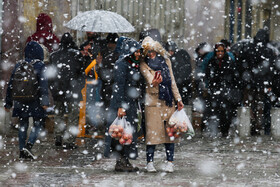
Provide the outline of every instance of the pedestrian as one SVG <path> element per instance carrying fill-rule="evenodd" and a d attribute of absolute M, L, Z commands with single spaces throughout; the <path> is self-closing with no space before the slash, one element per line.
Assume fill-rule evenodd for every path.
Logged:
<path fill-rule="evenodd" d="M 269 41 L 269 31 L 266 29 L 260 29 L 255 36 L 252 42 L 249 43 L 247 48 L 240 54 L 239 59 L 240 63 L 242 63 L 242 67 L 241 74 L 242 74 L 245 93 L 243 102 L 245 106 L 251 106 L 251 118 L 252 122 L 251 131 L 251 135 L 261 135 L 261 130 L 265 130 L 265 134 L 270 135 L 270 107 L 271 109 L 270 95 L 272 88 L 273 66 L 274 61 L 276 57 L 272 49 L 268 47 Z"/>
<path fill-rule="evenodd" d="M 19 117 L 19 129 L 18 133 L 19 141 L 19 147 L 20 153 L 19 157 L 22 159 L 27 158 L 36 159 L 35 155 L 33 154 L 31 150 L 38 137 L 41 130 L 45 124 L 46 114 L 46 110 L 49 104 L 48 93 L 48 84 L 47 79 L 45 76 L 45 72 L 46 70 L 45 65 L 43 62 L 44 57 L 44 53 L 42 47 L 36 42 L 32 41 L 26 44 L 25 51 L 25 62 L 32 64 L 37 80 L 37 91 L 33 99 L 27 101 L 23 101 L 15 100 L 13 96 L 14 94 L 15 86 L 22 86 L 20 85 L 13 85 L 16 81 L 14 77 L 22 62 L 17 63 L 13 71 L 8 84 L 6 95 L 5 103 L 4 107 L 8 112 L 13 106 L 13 112 L 12 117 Z M 29 117 L 33 117 L 33 126 L 30 134 L 27 137 L 27 132 L 29 125 Z"/>
<path fill-rule="evenodd" d="M 101 95 L 102 101 L 106 110 L 109 107 L 112 93 L 112 86 L 114 82 L 113 77 L 113 72 L 115 63 L 119 57 L 119 53 L 115 50 L 116 48 L 116 44 L 119 37 L 118 34 L 114 33 L 109 33 L 106 38 L 107 44 L 107 45 L 106 49 L 101 53 L 105 56 L 104 57 L 100 66 L 98 73 L 102 82 Z"/>
<path fill-rule="evenodd" d="M 195 116 L 199 118 L 196 120 L 199 125 L 201 133 L 205 128 L 205 124 L 203 119 L 205 110 L 205 103 L 207 96 L 207 92 L 205 82 L 204 83 L 205 77 L 205 73 L 202 68 L 204 57 L 210 52 L 212 52 L 213 48 L 212 49 L 211 45 L 206 42 L 203 42 L 198 44 L 197 48 L 195 50 L 195 60 L 194 65 L 195 63 L 194 73 L 193 78 L 194 76 L 194 84 L 193 93 L 194 91 L 193 109 L 195 112 Z"/>
<path fill-rule="evenodd" d="M 118 140 L 112 139 L 108 133 L 106 133 L 105 144 L 104 156 L 108 158 L 111 154 L 115 154 L 116 160 L 115 171 L 124 172 L 134 172 L 139 170 L 139 168 L 135 167 L 130 163 L 129 159 L 135 159 L 138 157 L 137 142 L 137 135 L 136 133 L 138 122 L 137 110 L 138 106 L 138 101 L 141 92 L 139 88 L 141 83 L 139 67 L 141 56 L 141 45 L 135 40 L 131 38 L 120 37 L 117 43 L 116 49 L 120 55 L 118 59 L 115 64 L 114 71 L 114 80 L 113 91 L 110 104 L 109 111 L 107 118 L 107 125 L 106 132 L 108 132 L 109 127 L 112 123 L 116 117 L 121 118 L 125 116 L 126 120 L 130 123 L 133 128 L 133 139 L 131 145 L 121 145 Z"/>
<path fill-rule="evenodd" d="M 205 88 L 204 81 L 205 73 L 202 68 L 203 60 L 208 53 L 211 52 L 212 52 L 212 48 L 209 43 L 203 42 L 199 44 L 195 50 L 196 57 L 195 60 L 194 80 L 195 93 L 197 97 L 202 97 L 203 99 L 203 93 L 205 92 Z"/>
<path fill-rule="evenodd" d="M 203 73 L 205 73 L 205 71 L 209 62 L 210 59 L 214 57 L 212 56 L 215 56 L 215 53 L 216 52 L 212 51 L 208 53 L 207 54 L 203 59 L 203 61 L 201 65 Z M 231 58 L 234 63 L 235 61 L 235 57 L 233 53 L 227 50 L 231 48 L 229 47 L 227 47 L 226 51 L 227 55 Z M 226 42 L 223 40 L 222 40 L 222 41 Z M 224 42 L 223 44 L 225 45 Z M 222 43 L 221 41 L 220 43 Z M 228 43 L 227 44 L 228 46 Z"/>
<path fill-rule="evenodd" d="M 88 41 L 81 45 L 81 49 L 80 61 L 82 62 L 85 73 L 86 78 L 85 93 L 85 102 L 84 100 L 86 107 L 85 115 L 86 123 L 85 128 L 86 134 L 92 133 L 93 130 L 95 134 L 101 127 L 102 129 L 102 120 L 101 113 L 102 115 L 101 90 L 102 82 L 99 76 L 98 72 L 103 59 L 100 52 L 96 53 L 96 51 L 94 50 L 99 50 L 98 46 L 95 48 L 93 43 L 89 41 Z"/>
<path fill-rule="evenodd" d="M 175 104 L 177 104 L 178 111 L 179 110 L 183 109 L 184 106 L 178 89 L 173 74 L 171 62 L 168 56 L 170 56 L 159 42 L 155 41 L 150 37 L 147 37 L 143 40 L 142 45 L 144 49 L 144 54 L 148 54 L 146 55 L 145 62 L 141 62 L 140 66 L 141 72 L 145 79 L 146 84 L 145 107 L 145 115 L 146 137 L 145 141 L 146 145 L 147 169 L 148 172 L 156 172 L 154 165 L 154 153 L 156 145 L 163 144 L 165 145 L 167 161 L 167 164 L 165 170 L 168 172 L 174 172 L 174 166 L 173 164 L 175 143 L 177 143 L 179 139 L 173 140 L 169 138 L 165 129 L 166 124 L 171 116 L 175 111 Z M 159 72 L 160 70 L 159 76 L 155 76 L 156 72 Z"/>
<path fill-rule="evenodd" d="M 66 149 L 72 149 L 76 148 L 75 139 L 77 135 L 79 120 L 79 111 L 80 107 L 79 104 L 82 99 L 81 91 L 85 84 L 85 74 L 83 70 L 83 65 L 80 61 L 79 55 L 80 53 L 77 46 L 74 41 L 70 33 L 64 33 L 61 39 L 58 50 L 54 52 L 50 55 L 50 61 L 48 66 L 49 76 L 50 89 L 54 100 L 55 110 L 55 115 L 54 119 L 55 123 L 55 146 L 62 146 Z"/>
<path fill-rule="evenodd" d="M 234 96 L 234 91 L 239 80 L 237 76 L 238 72 L 236 65 L 226 51 L 224 44 L 219 42 L 215 44 L 214 51 L 214 56 L 210 59 L 207 67 L 206 72 L 205 78 L 207 82 L 207 86 L 208 94 L 206 102 L 206 109 L 205 114 L 207 122 L 206 125 L 210 132 L 210 136 L 214 137 L 218 136 L 218 127 L 221 132 L 223 137 L 227 137 L 229 134 L 229 129 L 232 122 L 233 117 L 235 113 L 234 101 L 232 99 Z"/>
<path fill-rule="evenodd" d="M 26 43 L 27 43 L 31 41 L 35 41 L 41 44 L 42 44 L 48 48 L 48 50 L 50 53 L 58 49 L 59 41 L 59 39 L 53 32 L 52 20 L 50 16 L 45 13 L 40 13 L 37 18 L 36 27 L 36 32 L 27 38 Z"/>
<path fill-rule="evenodd" d="M 103 137 L 104 132 L 105 134 L 105 129 L 107 122 L 106 123 L 106 118 L 110 104 L 112 93 L 112 87 L 114 82 L 113 77 L 113 75 L 114 65 L 117 60 L 119 56 L 119 53 L 115 50 L 117 41 L 119 37 L 117 33 L 109 33 L 106 38 L 107 44 L 106 48 L 101 51 L 103 52 L 101 52 L 104 57 L 101 62 L 97 73 L 98 74 L 102 84 L 101 85 L 100 93 L 101 97 L 101 101 L 102 105 L 98 107 L 102 108 L 101 109 L 99 114 L 102 119 L 101 122 L 99 130 L 100 135 L 98 136 Z"/>
<path fill-rule="evenodd" d="M 82 50 L 84 46 L 88 45 L 89 42 L 91 45 L 90 52 L 92 56 L 93 59 L 96 59 L 98 55 L 99 56 L 103 56 L 104 55 L 100 53 L 106 48 L 106 40 L 102 39 L 100 33 L 92 32 L 86 32 L 86 35 L 87 39 L 81 44 L 80 49 L 81 50 Z"/>
<path fill-rule="evenodd" d="M 104 123 L 103 116 L 104 111 L 102 105 L 101 96 L 102 82 L 100 78 L 99 73 L 100 66 L 103 60 L 104 56 L 102 52 L 106 47 L 106 41 L 101 38 L 101 33 L 91 32 L 86 32 L 86 40 L 80 47 L 83 62 L 86 75 L 86 115 L 86 134 L 94 133 L 98 136 L 97 134 L 102 134 L 104 127 L 101 125 Z"/>
<path fill-rule="evenodd" d="M 191 58 L 189 54 L 186 50 L 178 48 L 176 43 L 173 41 L 168 41 L 165 47 L 167 51 L 171 56 L 170 57 L 173 72 L 176 83 L 180 93 L 182 97 L 182 102 L 185 104 L 189 104 L 190 101 L 192 97 L 192 75 Z"/>

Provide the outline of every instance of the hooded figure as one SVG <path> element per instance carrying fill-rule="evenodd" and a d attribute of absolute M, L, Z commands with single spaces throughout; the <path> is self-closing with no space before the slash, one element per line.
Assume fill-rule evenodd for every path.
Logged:
<path fill-rule="evenodd" d="M 51 92 L 54 99 L 55 111 L 57 111 L 55 118 L 55 129 L 56 139 L 55 146 L 62 146 L 62 139 L 67 143 L 63 143 L 63 147 L 67 149 L 75 148 L 74 142 L 75 140 L 75 135 L 68 132 L 71 131 L 66 131 L 65 120 L 64 115 L 68 114 L 68 122 L 67 124 L 75 126 L 78 126 L 79 122 L 79 103 L 82 99 L 81 91 L 84 86 L 85 82 L 85 77 L 83 69 L 83 64 L 79 60 L 79 52 L 75 43 L 70 33 L 64 33 L 61 39 L 60 45 L 60 49 L 54 52 L 50 55 L 50 62 L 48 68 L 49 79 Z M 69 125 L 68 129 L 69 130 L 70 126 Z"/>
<path fill-rule="evenodd" d="M 272 80 L 274 72 L 273 71 L 273 64 L 275 59 L 275 55 L 272 49 L 268 47 L 269 37 L 269 33 L 267 29 L 260 29 L 255 36 L 252 42 L 249 43 L 246 51 L 241 54 L 240 52 L 239 60 L 242 64 L 241 70 L 242 84 L 245 91 L 244 104 L 248 103 L 252 109 L 252 120 L 251 135 L 259 135 L 261 130 L 265 125 L 265 133 L 268 134 L 270 133 L 270 113 L 269 115 L 270 107 L 270 100 L 268 96 L 270 92 L 265 93 L 265 90 L 271 90 L 273 80 Z M 264 102 L 266 106 L 259 106 L 259 102 Z M 263 112 L 268 117 L 264 120 Z"/>
<path fill-rule="evenodd" d="M 112 148 L 113 153 L 117 153 L 117 162 L 115 168 L 116 171 L 136 171 L 139 169 L 133 167 L 128 160 L 128 158 L 134 159 L 138 156 L 137 147 L 136 149 L 137 137 L 136 132 L 138 124 L 137 122 L 138 116 L 137 117 L 138 100 L 140 96 L 140 79 L 141 77 L 139 69 L 141 50 L 140 52 L 141 46 L 138 42 L 131 38 L 120 37 L 117 43 L 116 51 L 120 54 L 118 59 L 115 64 L 114 71 L 114 80 L 113 91 L 110 104 L 109 111 L 107 118 L 107 126 L 106 131 L 108 131 L 109 127 L 117 116 L 120 117 L 124 116 L 126 112 L 126 119 L 131 125 L 133 129 L 133 139 L 131 145 L 121 145 L 118 140 L 112 139 L 110 135 L 106 133 L 105 145 L 105 149 L 104 153 L 105 157 L 109 157 L 111 151 L 109 150 Z"/>
<path fill-rule="evenodd" d="M 169 120 L 171 116 L 175 111 L 175 104 L 177 104 L 178 110 L 183 109 L 183 104 L 181 96 L 177 87 L 175 79 L 173 75 L 172 66 L 170 59 L 170 55 L 163 47 L 159 42 L 154 40 L 148 36 L 143 40 L 142 45 L 144 49 L 144 54 L 147 54 L 145 61 L 141 62 L 140 67 L 141 73 L 145 79 L 146 90 L 145 97 L 145 121 L 146 137 L 145 137 L 147 161 L 147 172 L 155 172 L 156 170 L 153 165 L 154 152 L 157 144 L 165 144 L 167 164 L 165 171 L 169 172 L 173 172 L 174 168 L 172 163 L 174 154 L 174 143 L 178 143 L 179 139 L 171 140 L 166 131 L 166 124 Z M 160 72 L 158 74 L 155 72 Z"/>
<path fill-rule="evenodd" d="M 195 50 L 196 57 L 195 60 L 195 66 L 194 77 L 195 91 L 197 96 L 199 97 L 203 97 L 203 93 L 205 89 L 204 79 L 205 75 L 205 74 L 202 69 L 203 60 L 206 55 L 213 50 L 209 43 L 203 42 L 199 44 Z"/>
<path fill-rule="evenodd" d="M 84 86 L 85 76 L 83 72 L 83 64 L 79 60 L 79 53 L 78 48 L 73 39 L 70 33 L 64 33 L 61 39 L 59 50 L 53 52 L 50 56 L 50 60 L 49 64 L 52 69 L 48 69 L 51 71 L 54 70 L 58 73 L 56 75 L 49 77 L 50 87 L 53 97 L 57 100 L 63 99 L 70 102 L 75 100 L 78 101 L 82 100 L 81 90 Z"/>
<path fill-rule="evenodd" d="M 183 49 L 178 49 L 178 48 L 175 42 L 171 41 L 168 41 L 166 45 L 166 50 L 171 54 L 170 61 L 171 59 L 172 68 L 175 80 L 180 93 L 182 97 L 183 103 L 188 104 L 189 100 L 191 99 L 192 93 L 192 75 L 191 58 L 187 51 Z"/>
<path fill-rule="evenodd" d="M 37 18 L 36 31 L 33 35 L 28 37 L 26 43 L 31 41 L 35 41 L 47 47 L 50 53 L 57 49 L 58 47 L 59 42 L 59 38 L 54 34 L 52 30 L 53 28 L 52 23 L 52 19 L 48 15 L 44 13 L 40 13 Z"/>
<path fill-rule="evenodd" d="M 242 63 L 241 71 L 243 83 L 243 86 L 246 88 L 250 87 L 250 89 L 262 89 L 265 87 L 264 83 L 266 82 L 270 82 L 272 74 L 271 69 L 274 58 L 274 55 L 272 49 L 270 49 L 267 45 L 269 41 L 269 35 L 268 31 L 264 29 L 260 29 L 257 33 L 252 42 L 248 43 L 247 48 L 246 50 L 239 54 L 239 63 Z"/>
<path fill-rule="evenodd" d="M 35 159 L 35 157 L 31 151 L 31 149 L 37 138 L 41 129 L 44 127 L 45 123 L 46 112 L 45 110 L 49 104 L 48 93 L 48 84 L 47 79 L 45 75 L 46 68 L 43 62 L 44 57 L 44 53 L 42 47 L 36 42 L 28 42 L 25 48 L 25 61 L 33 64 L 34 70 L 37 76 L 38 84 L 38 93 L 34 101 L 27 102 L 23 103 L 18 101 L 13 101 L 12 97 L 12 93 L 14 76 L 15 72 L 20 65 L 21 62 L 17 63 L 12 73 L 7 89 L 4 109 L 9 110 L 14 105 L 12 117 L 19 117 L 20 124 L 19 131 L 19 140 L 20 158 L 30 158 Z M 33 129 L 30 134 L 27 141 L 27 132 L 29 124 L 29 117 L 33 117 L 34 124 Z"/>
<path fill-rule="evenodd" d="M 14 103 L 13 117 L 43 117 L 47 116 L 42 106 L 47 106 L 49 105 L 48 96 L 48 87 L 47 80 L 45 76 L 45 72 L 46 70 L 44 62 L 43 64 L 44 54 L 43 50 L 41 47 L 37 42 L 30 42 L 26 45 L 25 50 L 25 61 L 29 62 L 30 63 L 34 63 L 34 67 L 35 71 L 37 74 L 39 82 L 39 85 L 40 91 L 37 99 L 31 103 L 25 104 L 20 103 L 16 101 Z M 12 88 L 13 74 L 14 76 L 15 70 L 20 66 L 17 63 L 12 73 L 10 81 L 8 85 L 6 99 L 6 103 L 5 107 L 7 108 L 11 108 L 13 106 L 13 102 L 11 94 Z"/>
<path fill-rule="evenodd" d="M 104 57 L 100 66 L 98 73 L 99 76 L 102 81 L 102 85 L 101 94 L 102 100 L 104 104 L 105 108 L 108 108 L 110 104 L 112 92 L 112 86 L 114 81 L 113 78 L 113 72 L 115 63 L 119 57 L 119 53 L 115 51 L 116 47 L 116 44 L 119 37 L 118 34 L 114 33 L 109 33 L 107 37 L 106 36 L 107 46 L 104 53 L 103 51 Z"/>

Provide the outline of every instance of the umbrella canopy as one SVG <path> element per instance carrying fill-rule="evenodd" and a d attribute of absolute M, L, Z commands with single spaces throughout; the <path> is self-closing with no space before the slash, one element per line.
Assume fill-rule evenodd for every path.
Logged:
<path fill-rule="evenodd" d="M 134 28 L 125 18 L 118 14 L 114 12 L 101 10 L 91 10 L 93 11 L 88 11 L 80 13 L 68 22 L 65 26 L 71 29 L 75 30 L 92 32 L 113 33 L 123 33 L 134 32 L 135 30 Z"/>

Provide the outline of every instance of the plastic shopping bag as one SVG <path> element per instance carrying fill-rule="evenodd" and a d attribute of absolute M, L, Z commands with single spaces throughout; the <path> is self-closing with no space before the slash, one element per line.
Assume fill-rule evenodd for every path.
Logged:
<path fill-rule="evenodd" d="M 194 130 L 190 121 L 187 115 L 184 110 L 179 110 L 181 111 L 176 110 L 172 115 L 169 120 L 168 124 L 166 128 L 166 132 L 167 132 L 169 137 L 179 138 L 182 134 L 186 134 L 192 136 L 192 138 L 195 134 Z"/>
<path fill-rule="evenodd" d="M 119 118 L 117 117 L 110 126 L 109 129 L 109 134 L 112 138 L 117 139 L 117 140 L 121 138 L 123 133 L 124 127 L 124 122 L 123 118 Z"/>
<path fill-rule="evenodd" d="M 110 126 L 109 129 L 109 135 L 113 138 L 120 141 L 118 143 L 128 145 L 132 143 L 132 137 L 133 129 L 129 122 L 128 123 L 124 117 L 122 118 L 117 117 Z"/>
<path fill-rule="evenodd" d="M 125 124 L 123 133 L 121 139 L 119 141 L 120 144 L 129 145 L 132 143 L 133 137 L 133 128 L 130 123 L 126 121 L 126 124 Z"/>

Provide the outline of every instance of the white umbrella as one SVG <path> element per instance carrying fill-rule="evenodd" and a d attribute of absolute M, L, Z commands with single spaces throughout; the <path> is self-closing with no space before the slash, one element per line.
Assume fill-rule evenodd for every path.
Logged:
<path fill-rule="evenodd" d="M 134 28 L 125 18 L 118 14 L 114 12 L 101 10 L 91 10 L 93 11 L 88 11 L 80 13 L 69 21 L 65 26 L 71 29 L 75 30 L 92 32 L 113 33 L 123 33 L 134 32 L 135 30 Z"/>

